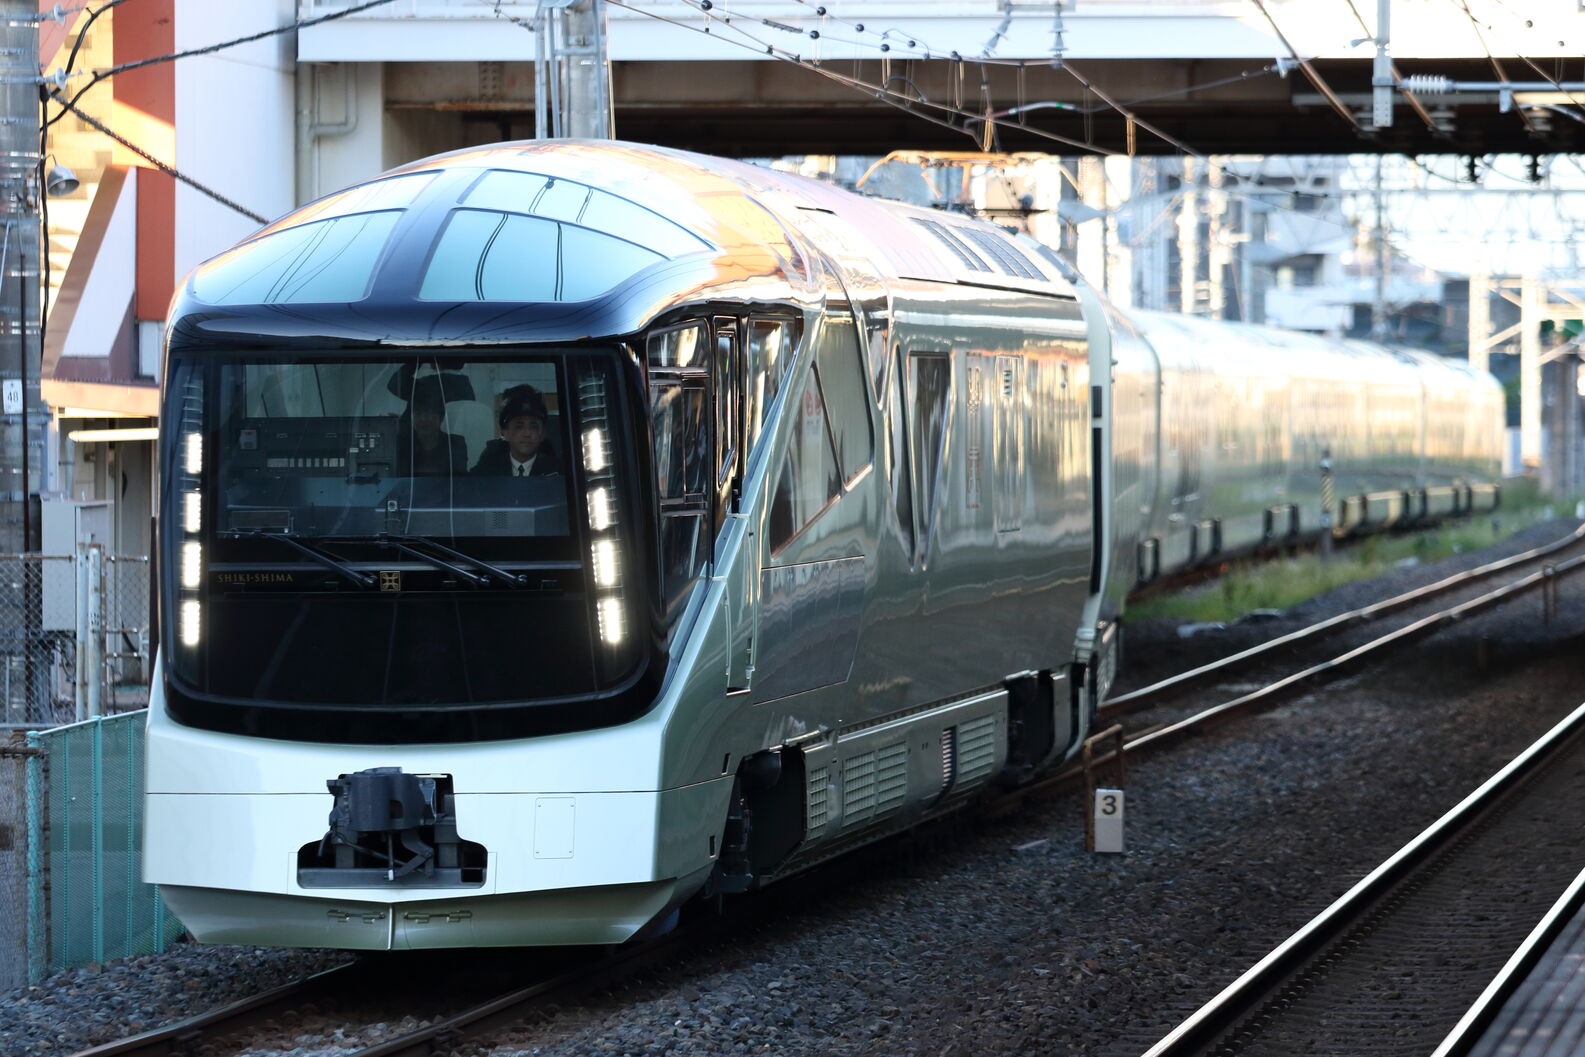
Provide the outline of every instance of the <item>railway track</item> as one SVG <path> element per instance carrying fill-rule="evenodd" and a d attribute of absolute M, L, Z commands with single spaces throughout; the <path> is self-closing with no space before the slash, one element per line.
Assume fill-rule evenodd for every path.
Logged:
<path fill-rule="evenodd" d="M 1577 804 L 1585 793 L 1585 708 L 1584 704 L 1502 770 L 1360 882 L 1147 1052 L 1146 1057 L 1316 1054 L 1423 1055 L 1452 1030 L 1540 919 L 1585 867 L 1579 824 L 1560 804 Z"/>
<path fill-rule="evenodd" d="M 1345 670 L 1382 651 L 1410 642 L 1449 624 L 1522 595 L 1541 590 L 1585 566 L 1585 554 L 1556 561 L 1560 552 L 1585 543 L 1584 526 L 1564 539 L 1336 617 L 1105 703 L 1101 715 L 1106 721 L 1145 705 L 1155 706 L 1186 689 L 1296 643 L 1315 642 L 1343 629 L 1365 626 L 1375 619 L 1546 561 L 1544 568 L 1517 576 L 1502 585 L 1412 621 L 1328 660 L 1308 665 L 1253 690 L 1165 724 L 1156 724 L 1121 739 L 1122 753 L 1131 760 L 1166 748 L 1180 737 L 1273 701 L 1301 686 Z M 352 1053 L 352 1057 L 391 1057 L 432 1054 L 530 1017 L 550 1003 L 562 1003 L 620 982 L 772 914 L 775 904 L 808 901 L 810 892 L 834 887 L 863 872 L 864 851 L 831 862 L 762 893 L 761 899 L 738 901 L 719 916 L 698 915 L 664 937 L 607 951 L 582 952 L 570 966 L 562 958 L 540 970 L 520 970 L 482 1001 L 464 1000 L 415 1029 L 386 1037 Z M 85 1050 L 76 1057 L 145 1057 L 197 1053 L 200 1040 L 241 1040 L 277 1021 L 285 1010 L 322 1003 L 328 994 L 345 994 L 377 986 L 370 969 L 358 963 L 311 977 L 261 996 L 130 1039 Z M 1084 780 L 1083 764 L 1075 762 L 1054 774 L 986 801 L 980 808 L 991 816 L 1009 813 L 1030 797 L 1073 787 Z M 1115 763 L 1115 752 L 1095 754 L 1091 765 Z M 236 1052 L 243 1047 L 220 1049 L 212 1045 L 205 1052 Z"/>
<path fill-rule="evenodd" d="M 1498 560 L 1284 634 L 1222 658 L 1106 700 L 1099 709 L 1103 723 L 1170 703 L 1211 684 L 1226 684 L 1243 670 L 1261 662 L 1272 663 L 1281 659 L 1291 665 L 1295 656 L 1312 658 L 1294 669 L 1301 672 L 1330 660 L 1323 651 L 1329 641 L 1370 628 L 1388 617 L 1426 609 L 1428 604 L 1458 593 L 1468 600 L 1483 596 L 1474 588 L 1507 574 L 1515 585 L 1527 577 L 1514 575 L 1529 567 L 1538 567 L 1541 579 L 1515 593 L 1544 589 L 1574 568 L 1563 555 L 1570 551 L 1585 552 L 1585 524 L 1570 534 L 1548 544 Z M 1447 620 L 1458 620 L 1488 606 L 1453 613 L 1455 607 L 1447 606 L 1437 612 L 1449 614 Z M 1346 650 L 1332 670 L 1338 670 L 1374 651 L 1366 651 L 1349 658 Z M 1447 623 L 1443 620 L 1419 631 L 1426 634 Z M 1386 637 L 1378 634 L 1368 641 L 1373 642 Z M 1305 672 L 1310 678 L 1323 672 Z M 1419 623 L 1408 619 L 1403 626 Z M 1499 604 L 1506 596 L 1489 603 Z"/>

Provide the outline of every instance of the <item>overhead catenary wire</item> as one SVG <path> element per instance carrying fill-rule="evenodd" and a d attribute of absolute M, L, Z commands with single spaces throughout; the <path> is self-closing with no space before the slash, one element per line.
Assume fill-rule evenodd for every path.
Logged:
<path fill-rule="evenodd" d="M 204 46 L 119 64 L 94 72 L 87 83 L 67 101 L 74 104 L 88 91 L 98 84 L 120 73 L 186 58 L 209 54 L 338 19 L 393 2 L 395 0 L 366 0 L 358 4 L 307 19 L 301 19 L 252 34 Z M 103 7 L 114 6 L 124 0 L 112 0 Z M 52 124 L 62 116 L 58 114 L 46 124 Z"/>
<path fill-rule="evenodd" d="M 1480 23 L 1470 9 L 1467 0 L 1449 0 L 1454 6 L 1460 8 L 1471 25 L 1481 46 L 1499 81 L 1504 85 L 1508 85 L 1510 81 L 1500 61 L 1496 58 L 1487 42 Z M 1516 111 L 1527 131 L 1533 134 L 1537 131 L 1534 122 L 1523 107 L 1515 107 Z"/>
<path fill-rule="evenodd" d="M 714 14 L 714 0 L 678 0 L 683 4 L 705 15 L 709 24 L 702 27 L 648 8 L 641 8 L 620 0 L 606 0 L 610 5 L 683 29 L 719 40 L 724 44 L 803 68 L 931 123 L 969 137 L 979 147 L 982 135 L 971 127 L 999 117 L 925 98 L 911 82 L 917 96 L 908 96 L 892 90 L 888 84 L 878 84 L 832 70 L 827 63 L 807 59 L 800 53 L 764 41 L 737 23 L 744 20 Z M 1140 119 L 1133 111 L 1096 86 L 1090 78 L 1066 61 L 1062 64 L 1079 83 L 1103 101 L 1101 106 L 1086 109 L 1096 113 L 1111 110 L 1164 141 L 1182 154 L 1221 171 L 1237 185 L 1216 187 L 1217 192 L 1238 198 L 1256 199 L 1270 206 L 1270 188 L 1227 167 L 1183 141 Z M 1072 147 L 1088 155 L 1119 156 L 1117 152 L 1021 123 L 1018 129 L 1038 138 Z M 997 66 L 1050 65 L 1022 60 L 997 60 Z M 952 51 L 957 63 L 985 64 L 985 60 L 964 58 Z M 716 30 L 723 27 L 744 38 L 740 41 Z M 1276 203 L 1278 211 L 1297 212 L 1289 207 Z M 1257 73 L 1278 72 L 1272 64 Z M 948 62 L 948 54 L 936 54 L 937 58 Z M 759 21 L 751 15 L 746 21 Z M 965 124 L 953 122 L 954 116 Z"/>
<path fill-rule="evenodd" d="M 1397 88 L 1414 111 L 1433 135 L 1439 138 L 1445 136 L 1416 94 L 1403 86 L 1403 78 L 1395 61 L 1390 64 L 1391 75 Z M 1362 30 L 1370 40 L 1376 40 L 1377 31 L 1371 29 L 1360 13 L 1354 0 L 1344 0 Z"/>
<path fill-rule="evenodd" d="M 253 212 L 164 162 L 119 134 L 86 112 L 60 97 L 59 92 L 51 92 L 54 100 L 87 124 L 147 161 L 161 171 L 238 213 L 262 225 L 268 223 L 268 218 Z"/>
<path fill-rule="evenodd" d="M 821 63 L 805 60 L 800 53 L 768 43 L 738 25 L 722 22 L 732 31 L 745 39 L 735 40 L 723 34 L 700 28 L 657 12 L 637 7 L 618 0 L 607 0 L 611 5 L 695 32 L 703 33 L 732 46 L 787 62 L 871 96 L 922 119 L 967 136 L 979 143 L 979 133 L 936 114 L 922 112 L 920 106 L 968 121 L 983 122 L 984 115 L 947 103 L 905 96 L 885 86 L 840 73 Z M 1031 134 L 1090 153 L 1109 153 L 1092 145 L 1029 127 Z M 702 6 L 711 0 L 680 0 L 686 5 L 705 14 L 710 10 Z"/>
<path fill-rule="evenodd" d="M 1554 89 L 1577 105 L 1585 105 L 1585 99 L 1581 99 L 1579 95 L 1565 88 L 1558 77 L 1548 73 L 1536 62 L 1517 48 L 1513 48 L 1515 55 L 1541 77 L 1552 85 Z M 1475 26 L 1478 34 L 1482 24 L 1477 21 L 1471 9 L 1464 2 L 1463 7 L 1466 15 Z M 1516 19 L 1521 16 L 1499 0 L 1499 5 Z M 1566 115 L 1580 120 L 1577 114 L 1569 113 Z M 1531 28 L 1530 20 L 1524 20 L 1527 28 Z M 1484 28 L 1496 32 L 1489 23 Z M 1561 47 L 1565 42 L 1559 41 Z M 1546 109 L 1556 109 L 1551 106 Z M 1485 42 L 1482 36 L 1483 46 Z"/>
<path fill-rule="evenodd" d="M 1364 131 L 1353 114 L 1337 96 L 1324 79 L 1309 61 L 1301 58 L 1263 2 L 1263 0 L 1250 0 L 1270 25 L 1273 31 L 1306 76 L 1334 109 L 1359 133 Z"/>

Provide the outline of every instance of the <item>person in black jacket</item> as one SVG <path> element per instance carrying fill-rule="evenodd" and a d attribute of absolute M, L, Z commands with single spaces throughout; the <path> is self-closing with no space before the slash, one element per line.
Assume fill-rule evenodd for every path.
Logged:
<path fill-rule="evenodd" d="M 559 459 L 545 436 L 548 416 L 543 398 L 533 386 L 524 384 L 512 387 L 503 393 L 498 418 L 502 439 L 490 441 L 471 470 L 472 474 L 503 476 L 546 476 L 560 473 L 562 469 Z"/>
<path fill-rule="evenodd" d="M 471 386 L 465 376 L 452 373 L 437 373 L 413 379 L 409 373 L 403 386 L 410 404 L 401 417 L 397 434 L 397 473 L 402 476 L 463 475 L 467 466 L 467 446 L 464 437 L 442 431 L 447 400 L 472 399 Z M 393 376 L 393 383 L 402 375 Z"/>

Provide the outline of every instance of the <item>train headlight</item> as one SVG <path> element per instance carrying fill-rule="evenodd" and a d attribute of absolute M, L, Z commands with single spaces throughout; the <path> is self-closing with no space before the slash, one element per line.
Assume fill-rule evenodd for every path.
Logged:
<path fill-rule="evenodd" d="M 184 646 L 193 647 L 199 643 L 201 636 L 201 607 L 199 601 L 192 599 L 188 599 L 181 602 L 179 624 L 181 641 Z"/>
<path fill-rule="evenodd" d="M 592 564 L 595 583 L 600 587 L 612 587 L 618 582 L 617 552 L 614 542 L 608 539 L 602 539 L 595 542 L 592 551 Z"/>
<path fill-rule="evenodd" d="M 614 597 L 605 597 L 598 604 L 599 629 L 602 640 L 609 645 L 616 645 L 622 641 L 624 634 L 624 624 L 622 608 L 620 600 Z"/>
<path fill-rule="evenodd" d="M 590 492 L 589 501 L 589 515 L 591 527 L 596 531 L 603 531 L 611 527 L 613 520 L 612 497 L 609 487 L 597 487 Z"/>
<path fill-rule="evenodd" d="M 201 498 L 199 493 L 195 491 L 189 491 L 183 494 L 183 529 L 189 533 L 199 533 L 201 526 Z"/>
<path fill-rule="evenodd" d="M 197 589 L 201 584 L 202 546 L 200 542 L 190 540 L 183 543 L 181 549 L 180 578 L 182 587 L 188 589 Z"/>
<path fill-rule="evenodd" d="M 186 473 L 193 475 L 200 474 L 202 467 L 202 434 L 197 432 L 189 432 L 184 435 L 184 469 Z"/>
<path fill-rule="evenodd" d="M 585 433 L 583 450 L 585 468 L 591 473 L 602 472 L 610 467 L 610 458 L 603 431 L 599 429 L 590 429 Z"/>

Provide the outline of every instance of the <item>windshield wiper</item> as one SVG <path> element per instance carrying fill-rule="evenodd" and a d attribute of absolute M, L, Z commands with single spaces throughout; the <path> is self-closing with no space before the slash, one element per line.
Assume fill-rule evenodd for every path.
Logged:
<path fill-rule="evenodd" d="M 515 588 L 527 586 L 528 581 L 527 577 L 519 574 L 514 574 L 496 566 L 425 537 L 406 535 L 387 535 L 382 538 L 398 545 L 419 545 L 428 547 L 449 557 L 469 563 Z"/>
<path fill-rule="evenodd" d="M 338 536 L 333 538 L 341 541 L 371 543 L 392 547 L 424 560 L 437 567 L 451 571 L 477 586 L 487 584 L 488 579 L 418 548 L 428 548 L 454 560 L 466 563 L 500 580 L 511 588 L 522 588 L 528 586 L 528 578 L 511 572 L 422 536 L 381 533 L 365 536 Z"/>
<path fill-rule="evenodd" d="M 357 571 L 344 562 L 328 554 L 306 545 L 293 535 L 281 532 L 267 532 L 262 530 L 242 531 L 221 531 L 220 536 L 227 538 L 248 539 L 259 538 L 277 540 L 322 564 L 364 589 L 373 589 L 376 585 L 376 579 L 372 576 Z"/>
<path fill-rule="evenodd" d="M 475 586 L 480 586 L 489 583 L 488 578 L 469 571 L 435 556 L 419 550 L 397 537 L 380 536 L 372 538 L 374 542 L 390 547 L 420 559 L 435 567 L 449 571 Z"/>

